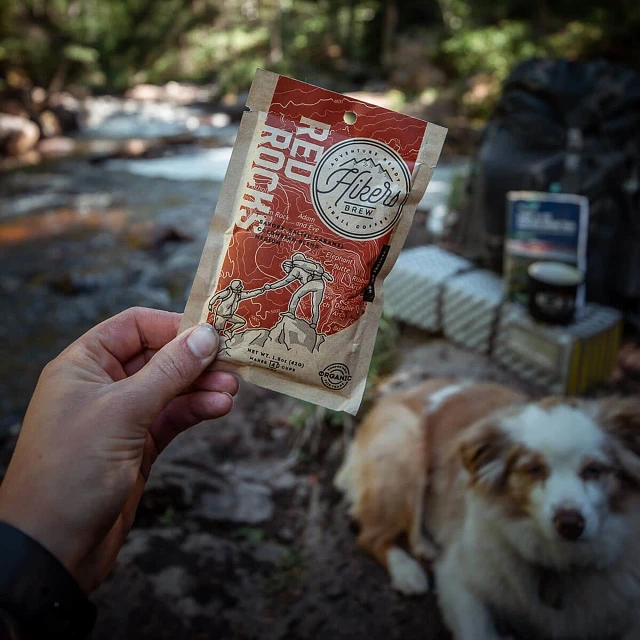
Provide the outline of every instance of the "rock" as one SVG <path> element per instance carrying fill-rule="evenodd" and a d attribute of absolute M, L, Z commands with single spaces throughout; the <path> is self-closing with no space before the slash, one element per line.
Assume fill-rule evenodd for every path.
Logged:
<path fill-rule="evenodd" d="M 131 225 L 130 229 L 126 235 L 126 243 L 133 248 L 139 249 L 154 250 L 162 248 L 166 243 L 173 243 L 190 242 L 194 239 L 188 234 L 177 227 L 168 225 L 159 225 L 153 222 L 147 222 L 138 224 Z"/>
<path fill-rule="evenodd" d="M 203 608 L 194 598 L 188 597 L 190 598 L 182 598 L 178 603 L 176 607 L 176 611 L 183 617 L 190 618 L 195 618 L 195 617 L 203 614 Z"/>
<path fill-rule="evenodd" d="M 42 159 L 41 153 L 33 149 L 25 153 L 18 157 L 10 157 L 2 158 L 2 153 L 0 150 L 0 171 L 10 171 L 36 165 L 40 163 Z M 3 147 L 0 143 L 0 149 Z"/>
<path fill-rule="evenodd" d="M 194 510 L 193 515 L 204 519 L 222 522 L 231 522 L 241 524 L 254 525 L 266 522 L 272 518 L 274 511 L 274 507 L 271 497 L 271 491 L 267 486 L 230 478 L 228 483 L 222 486 L 219 492 L 206 492 L 202 494 L 199 506 Z"/>
<path fill-rule="evenodd" d="M 207 533 L 198 533 L 190 534 L 181 546 L 181 549 L 184 553 L 206 558 L 218 564 L 226 562 L 228 558 L 233 557 L 235 553 L 235 549 L 228 541 L 218 538 Z"/>
<path fill-rule="evenodd" d="M 125 97 L 126 99 L 144 102 L 162 102 L 167 101 L 179 104 L 188 104 L 196 102 L 204 102 L 210 100 L 213 94 L 213 89 L 210 87 L 203 87 L 185 83 L 171 81 L 162 86 L 142 83 L 133 87 L 126 92 Z"/>
<path fill-rule="evenodd" d="M 150 141 L 138 138 L 134 138 L 125 141 L 122 146 L 119 156 L 126 158 L 134 158 L 143 156 L 149 151 L 152 145 Z"/>
<path fill-rule="evenodd" d="M 0 112 L 7 114 L 24 118 L 29 120 L 29 114 L 27 110 L 21 102 L 17 100 L 13 99 L 5 99 L 0 101 Z"/>
<path fill-rule="evenodd" d="M 281 561 L 287 549 L 283 546 L 275 543 L 268 542 L 264 542 L 258 545 L 257 545 L 252 555 L 257 562 L 275 565 Z"/>
<path fill-rule="evenodd" d="M 283 468 L 282 461 L 259 461 L 251 460 L 246 462 L 240 461 L 234 464 L 227 463 L 219 467 L 225 473 L 244 480 L 264 483 L 276 491 L 283 491 L 295 488 L 300 483 L 300 479 L 289 471 Z"/>
<path fill-rule="evenodd" d="M 0 147 L 5 155 L 14 157 L 19 156 L 28 152 L 34 148 L 40 137 L 40 131 L 37 125 L 33 122 L 23 117 L 0 113 Z"/>
<path fill-rule="evenodd" d="M 284 314 L 281 319 L 269 332 L 269 340 L 283 345 L 289 350 L 297 346 L 301 346 L 307 349 L 312 353 L 317 350 L 324 341 L 324 336 L 318 333 L 303 319 Z"/>
<path fill-rule="evenodd" d="M 177 599 L 185 596 L 190 592 L 193 585 L 193 579 L 188 573 L 186 568 L 181 566 L 171 566 L 166 568 L 156 575 L 148 577 L 153 586 L 157 595 L 167 597 L 173 599 Z"/>
<path fill-rule="evenodd" d="M 55 157 L 62 157 L 72 155 L 76 149 L 76 144 L 74 140 L 70 138 L 58 136 L 41 139 L 38 145 L 38 150 L 43 156 L 48 158 Z"/>
<path fill-rule="evenodd" d="M 75 132 L 80 129 L 81 111 L 81 105 L 77 98 L 66 92 L 57 92 L 50 95 L 48 99 L 48 106 L 50 110 L 57 118 L 62 132 L 67 133 Z"/>
<path fill-rule="evenodd" d="M 121 146 L 121 142 L 117 140 L 107 139 L 95 139 L 90 138 L 86 139 L 82 139 L 78 141 L 78 149 L 80 153 L 89 157 L 95 164 L 111 158 L 116 157 L 120 150 Z"/>
<path fill-rule="evenodd" d="M 269 480 L 270 486 L 276 491 L 286 491 L 295 488 L 299 484 L 299 480 L 293 473 L 287 472 L 280 475 L 276 476 Z"/>
<path fill-rule="evenodd" d="M 231 124 L 231 118 L 228 114 L 224 113 L 215 113 L 210 116 L 209 121 L 210 125 L 216 128 L 220 128 L 228 126 Z"/>
<path fill-rule="evenodd" d="M 22 280 L 14 276 L 8 275 L 0 275 L 0 291 L 6 294 L 12 294 L 18 292 L 23 284 Z"/>
<path fill-rule="evenodd" d="M 36 107 L 41 107 L 45 102 L 47 98 L 47 91 L 43 87 L 37 86 L 32 88 L 30 93 L 31 95 L 31 100 Z"/>
<path fill-rule="evenodd" d="M 165 92 L 163 87 L 155 85 L 142 83 L 135 86 L 128 90 L 125 94 L 125 98 L 133 100 L 148 101 L 159 101 L 165 99 Z"/>
<path fill-rule="evenodd" d="M 295 534 L 293 530 L 288 527 L 283 527 L 277 534 L 277 538 L 283 542 L 288 543 L 292 542 L 295 538 Z"/>
<path fill-rule="evenodd" d="M 118 563 L 122 565 L 128 565 L 137 557 L 147 553 L 150 549 L 150 536 L 145 530 L 135 529 L 130 532 L 123 546 L 118 555 Z"/>
<path fill-rule="evenodd" d="M 62 128 L 59 119 L 52 110 L 44 110 L 39 117 L 39 121 L 43 136 L 48 138 L 62 135 Z"/>
<path fill-rule="evenodd" d="M 155 538 L 159 538 L 165 540 L 174 541 L 181 537 L 183 533 L 182 529 L 177 526 L 172 527 L 167 527 L 148 529 L 149 533 L 153 535 Z"/>

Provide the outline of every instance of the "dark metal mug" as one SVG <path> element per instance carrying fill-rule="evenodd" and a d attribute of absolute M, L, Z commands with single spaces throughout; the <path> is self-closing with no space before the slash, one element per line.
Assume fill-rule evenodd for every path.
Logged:
<path fill-rule="evenodd" d="M 560 262 L 540 261 L 531 264 L 528 268 L 528 278 L 529 290 L 528 297 L 530 314 L 536 320 L 550 324 L 570 324 L 575 316 L 577 295 L 578 289 L 584 279 L 584 274 L 575 266 Z"/>

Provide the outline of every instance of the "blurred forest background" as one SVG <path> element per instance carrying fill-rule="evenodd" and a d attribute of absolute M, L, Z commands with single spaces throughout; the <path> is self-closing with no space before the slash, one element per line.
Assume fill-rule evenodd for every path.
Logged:
<path fill-rule="evenodd" d="M 636 0 L 537 0 L 0 0 L 0 478 L 13 450 L 25 410 L 43 366 L 91 326 L 131 305 L 183 311 L 234 144 L 247 92 L 257 66 L 267 68 L 449 127 L 444 152 L 416 214 L 406 247 L 435 242 L 456 250 L 463 235 L 480 244 L 483 234 L 464 230 L 465 202 L 478 202 L 466 190 L 483 126 L 498 101 L 503 81 L 517 62 L 540 55 L 575 60 L 604 59 L 640 69 L 640 2 Z M 339 640 L 410 638 L 449 640 L 433 597 L 406 599 L 392 592 L 382 568 L 357 550 L 354 537 L 331 481 L 356 422 L 349 415 L 329 412 L 244 383 L 231 414 L 212 425 L 203 424 L 178 438 L 156 463 L 120 564 L 95 597 L 101 615 L 93 638 L 299 640 L 324 637 Z M 364 409 L 393 372 L 401 379 L 461 376 L 521 386 L 516 377 L 484 356 L 382 318 Z M 602 92 L 610 110 L 589 131 L 598 152 L 603 148 L 601 129 L 619 134 L 608 151 L 633 143 L 639 92 L 612 81 Z M 564 157 L 568 125 L 555 101 L 531 129 L 525 113 L 523 127 L 532 139 L 550 118 L 540 157 Z M 605 223 L 613 220 L 610 193 L 625 183 L 615 162 L 610 181 L 596 180 Z M 570 104 L 601 93 L 559 78 Z M 621 237 L 640 238 L 640 225 L 622 218 Z M 633 347 L 626 356 L 640 381 L 640 348 Z M 503 192 L 485 209 L 503 221 Z M 493 156 L 508 165 L 511 157 L 498 148 Z M 635 271 L 621 265 L 614 282 Z"/>
<path fill-rule="evenodd" d="M 219 96 L 247 91 L 257 65 L 343 91 L 371 83 L 388 82 L 398 107 L 405 101 L 419 99 L 428 104 L 445 99 L 458 105 L 465 116 L 484 117 L 495 102 L 501 81 L 516 62 L 537 55 L 582 59 L 601 56 L 636 66 L 640 59 L 635 39 L 640 28 L 640 4 L 634 0 L 607 2 L 562 0 L 531 2 L 515 0 L 434 0 L 421 2 L 381 0 L 1 0 L 0 15 L 0 92 L 10 95 L 35 85 L 51 92 L 67 88 L 75 92 L 121 92 L 139 83 L 161 84 L 170 80 L 215 84 Z"/>

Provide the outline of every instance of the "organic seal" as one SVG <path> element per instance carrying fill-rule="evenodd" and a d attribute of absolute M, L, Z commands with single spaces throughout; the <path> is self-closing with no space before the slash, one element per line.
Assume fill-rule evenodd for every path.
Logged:
<path fill-rule="evenodd" d="M 345 388 L 352 379 L 348 367 L 342 363 L 335 363 L 329 365 L 323 370 L 319 372 L 322 383 L 328 388 L 334 390 L 339 390 Z"/>

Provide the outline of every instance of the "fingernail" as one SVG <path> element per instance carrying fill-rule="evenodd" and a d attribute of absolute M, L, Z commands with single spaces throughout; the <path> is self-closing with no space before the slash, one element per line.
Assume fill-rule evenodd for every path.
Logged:
<path fill-rule="evenodd" d="M 218 345 L 218 335 L 210 324 L 203 323 L 194 330 L 188 338 L 187 342 L 191 350 L 198 358 L 203 359 L 208 358 L 214 354 Z"/>

